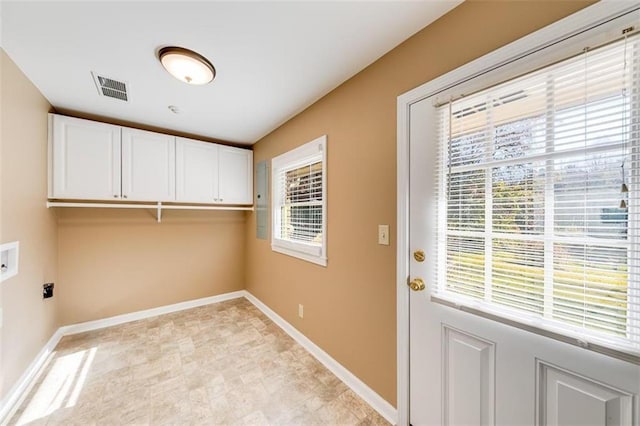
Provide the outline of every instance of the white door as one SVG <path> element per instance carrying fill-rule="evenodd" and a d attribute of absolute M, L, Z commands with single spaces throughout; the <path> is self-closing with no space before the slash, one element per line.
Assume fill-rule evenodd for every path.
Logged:
<path fill-rule="evenodd" d="M 253 199 L 252 157 L 252 152 L 249 150 L 223 146 L 220 146 L 219 151 L 219 201 L 226 204 L 251 204 Z"/>
<path fill-rule="evenodd" d="M 107 124 L 52 114 L 49 121 L 52 127 L 50 165 L 51 176 L 49 194 L 49 198 L 107 200 L 120 199 L 121 191 L 121 165 L 120 161 L 121 145 L 121 136 L 120 127 Z"/>
<path fill-rule="evenodd" d="M 436 223 L 434 215 L 434 169 L 437 156 L 431 131 L 436 126 L 431 99 L 426 99 L 411 105 L 409 114 L 410 164 L 410 226 L 408 250 L 411 255 L 409 269 L 411 279 L 422 278 L 426 284 L 425 291 L 410 291 L 410 421 L 412 425 L 582 425 L 639 425 L 640 369 L 638 365 L 547 337 L 436 302 L 430 296 L 434 254 L 431 250 Z M 426 252 L 425 260 L 420 262 L 412 255 L 420 249 Z"/>
<path fill-rule="evenodd" d="M 181 138 L 176 138 L 176 200 L 180 202 L 207 203 L 214 203 L 218 202 L 218 145 Z"/>
<path fill-rule="evenodd" d="M 137 201 L 175 201 L 175 137 L 157 133 L 133 129 L 122 128 L 122 198 Z"/>

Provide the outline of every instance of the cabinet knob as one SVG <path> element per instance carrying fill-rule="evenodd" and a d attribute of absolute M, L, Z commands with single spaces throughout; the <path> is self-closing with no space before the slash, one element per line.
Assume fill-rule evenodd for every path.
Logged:
<path fill-rule="evenodd" d="M 118 198 L 118 195 L 116 194 L 114 194 L 114 198 Z"/>
<path fill-rule="evenodd" d="M 218 200 L 221 202 L 224 200 L 221 198 Z"/>
<path fill-rule="evenodd" d="M 124 197 L 126 200 L 127 196 L 128 195 L 123 195 L 123 199 Z"/>

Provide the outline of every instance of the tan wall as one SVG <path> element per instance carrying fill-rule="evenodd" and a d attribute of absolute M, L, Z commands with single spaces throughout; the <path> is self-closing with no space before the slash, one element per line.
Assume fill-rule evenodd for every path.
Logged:
<path fill-rule="evenodd" d="M 2 51 L 0 210 L 0 242 L 21 240 L 20 275 L 1 284 L 3 311 L 0 396 L 4 395 L 59 325 L 75 323 L 237 290 L 246 287 L 389 401 L 395 403 L 396 372 L 395 269 L 395 241 L 389 246 L 376 245 L 376 224 L 387 223 L 395 230 L 395 167 L 396 97 L 405 91 L 583 7 L 587 2 L 514 2 L 467 2 L 419 33 L 255 145 L 255 161 L 265 160 L 326 133 L 328 137 L 329 214 L 328 245 L 329 266 L 324 268 L 271 252 L 268 241 L 255 240 L 255 215 L 236 212 L 165 212 L 163 222 L 157 225 L 151 211 L 74 209 L 51 211 L 43 207 L 46 196 L 46 114 L 51 106 Z M 46 301 L 41 298 L 41 284 L 56 280 L 56 297 Z M 297 303 L 305 304 L 305 320 L 297 319 Z"/>
<path fill-rule="evenodd" d="M 245 213 L 224 211 L 163 211 L 162 222 L 157 224 L 154 211 L 139 210 L 85 209 L 58 209 L 59 261 L 59 299 L 62 324 L 69 324 L 102 318 L 243 289 L 245 278 Z"/>
<path fill-rule="evenodd" d="M 255 239 L 255 215 L 251 214 L 247 223 L 247 289 L 297 328 L 392 404 L 396 401 L 396 293 L 395 270 L 396 249 L 393 230 L 390 246 L 377 245 L 377 224 L 389 224 L 392 230 L 396 228 L 396 97 L 402 93 L 586 6 L 589 2 L 561 1 L 549 2 L 498 1 L 494 2 L 466 2 L 418 33 L 306 110 L 254 145 L 254 160 L 258 162 L 282 153 L 324 134 L 328 134 L 328 266 L 324 268 L 271 251 L 269 242 Z M 297 318 L 298 303 L 304 304 L 304 319 Z"/>
<path fill-rule="evenodd" d="M 47 114 L 50 109 L 49 103 L 15 65 L 2 49 L 0 49 L 1 94 L 0 171 L 0 243 L 20 240 L 19 274 L 1 283 L 2 293 L 2 360 L 0 372 L 1 383 L 0 396 L 4 397 L 11 387 L 50 338 L 57 327 L 57 297 L 45 301 L 42 297 L 42 286 L 44 282 L 57 281 L 56 262 L 57 233 L 55 213 L 45 208 L 47 193 Z"/>

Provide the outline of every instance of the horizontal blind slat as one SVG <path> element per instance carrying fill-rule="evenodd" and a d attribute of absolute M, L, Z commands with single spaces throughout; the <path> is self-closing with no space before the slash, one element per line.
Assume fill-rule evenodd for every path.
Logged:
<path fill-rule="evenodd" d="M 629 124 L 640 112 L 640 47 L 638 34 L 628 38 L 626 50 L 622 40 L 588 52 L 437 108 L 436 130 L 440 153 L 436 161 L 436 189 L 439 196 L 436 212 L 439 218 L 434 290 L 482 300 L 490 296 L 489 303 L 539 316 L 542 321 L 558 321 L 600 333 L 616 341 L 621 338 L 640 351 L 640 243 L 633 236 L 640 233 L 640 199 L 640 154 L 633 156 L 631 148 L 640 153 L 639 131 Z M 491 255 L 487 257 L 485 241 L 490 241 Z M 629 208 L 620 208 L 620 200 L 625 200 Z M 620 192 L 624 181 L 630 192 Z"/>

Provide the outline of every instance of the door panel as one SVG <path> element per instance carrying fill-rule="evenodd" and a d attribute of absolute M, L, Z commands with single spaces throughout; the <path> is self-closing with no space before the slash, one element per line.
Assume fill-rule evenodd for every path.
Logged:
<path fill-rule="evenodd" d="M 443 373 L 444 419 L 444 424 L 492 424 L 494 419 L 495 381 L 494 367 L 495 363 L 495 344 L 466 333 L 443 325 L 442 334 L 443 338 L 442 345 L 444 354 L 442 369 Z"/>
<path fill-rule="evenodd" d="M 418 292 L 409 290 L 410 342 L 410 420 L 413 425 L 583 425 L 630 425 L 639 423 L 640 366 L 559 341 L 439 303 L 431 299 L 429 291 L 433 283 L 429 281 L 434 275 L 434 247 L 431 243 L 436 239 L 435 181 L 434 174 L 437 147 L 431 132 L 436 124 L 432 100 L 426 99 L 412 105 L 409 113 L 410 159 L 410 201 L 409 208 L 410 236 L 408 245 L 410 278 L 423 278 L 428 289 Z M 424 263 L 415 259 L 412 254 L 419 249 L 426 251 Z"/>
<path fill-rule="evenodd" d="M 541 362 L 539 365 L 540 377 L 538 405 L 538 410 L 542 423 L 550 426 L 573 425 L 598 426 L 632 424 L 633 408 L 633 396 L 627 392 L 607 386 L 564 370 L 556 368 Z"/>
<path fill-rule="evenodd" d="M 175 201 L 175 137 L 141 130 L 122 128 L 122 198 L 139 201 Z"/>

